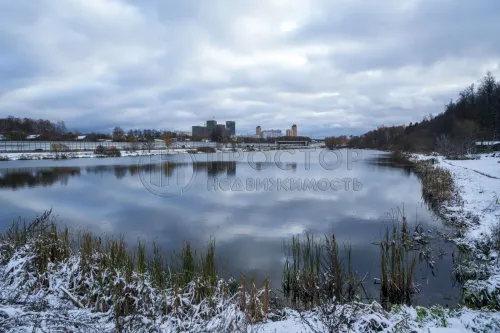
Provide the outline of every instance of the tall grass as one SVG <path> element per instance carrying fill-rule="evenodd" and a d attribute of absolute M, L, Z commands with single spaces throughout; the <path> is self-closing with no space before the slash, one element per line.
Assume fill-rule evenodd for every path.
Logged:
<path fill-rule="evenodd" d="M 122 318 L 139 313 L 152 317 L 158 313 L 176 316 L 190 316 L 192 307 L 196 306 L 198 316 L 209 317 L 219 309 L 221 303 L 230 301 L 247 315 L 250 321 L 265 320 L 275 304 L 272 294 L 270 280 L 266 279 L 262 288 L 258 288 L 254 278 L 247 279 L 242 273 L 239 284 L 223 280 L 217 260 L 215 239 L 210 239 L 205 249 L 198 251 L 187 241 L 183 242 L 181 250 L 168 256 L 155 241 L 149 249 L 145 242 L 138 240 L 135 247 L 129 249 L 122 236 L 115 238 L 102 238 L 85 231 L 74 233 L 66 228 L 61 228 L 49 218 L 52 212 L 48 211 L 27 225 L 19 220 L 0 236 L 0 256 L 4 264 L 20 251 L 32 251 L 34 263 L 30 286 L 49 288 L 54 281 L 49 278 L 50 270 L 58 266 L 72 267 L 66 273 L 69 277 L 67 288 L 86 307 L 98 311 L 114 313 L 119 328 L 123 323 Z M 339 305 L 362 300 L 363 282 L 352 268 L 352 252 L 349 244 L 339 244 L 334 234 L 319 238 L 310 233 L 291 237 L 288 242 L 284 242 L 285 260 L 281 284 L 285 303 L 297 309 L 309 309 L 333 302 Z M 418 255 L 403 213 L 402 226 L 388 229 L 384 237 L 377 245 L 380 249 L 381 283 L 380 297 L 384 306 L 411 302 L 415 289 L 413 278 Z"/>
<path fill-rule="evenodd" d="M 436 165 L 435 166 L 436 160 L 432 158 L 424 160 L 413 160 L 411 154 L 400 151 L 395 151 L 392 156 L 396 162 L 408 164 L 413 167 L 416 173 L 417 173 L 422 184 L 422 197 L 431 209 L 435 212 L 441 214 L 442 204 L 448 201 L 453 200 L 460 204 L 461 199 L 455 187 L 451 173 L 447 170 Z"/>
<path fill-rule="evenodd" d="M 243 276 L 241 287 L 232 292 L 227 281 L 223 280 L 216 261 L 215 239 L 211 239 L 204 251 L 196 252 L 189 242 L 184 242 L 181 250 L 177 256 L 174 252 L 169 261 L 159 245 L 153 242 L 150 252 L 145 242 L 139 240 L 134 249 L 128 248 L 122 236 L 116 239 L 98 237 L 86 231 L 73 233 L 66 228 L 60 228 L 50 217 L 52 211 L 48 211 L 30 223 L 25 223 L 19 220 L 14 222 L 8 230 L 0 235 L 0 257 L 4 265 L 18 252 L 34 253 L 34 256 L 26 255 L 27 260 L 33 259 L 33 267 L 29 272 L 30 278 L 23 278 L 23 286 L 27 288 L 50 288 L 49 270 L 55 267 L 74 267 L 64 273 L 70 276 L 67 287 L 84 306 L 94 310 L 106 312 L 113 310 L 117 327 L 123 325 L 123 317 L 138 314 L 152 316 L 156 313 L 187 316 L 189 312 L 187 309 L 196 304 L 205 309 L 199 316 L 209 316 L 217 311 L 217 306 L 231 298 L 240 297 L 241 306 L 251 320 L 263 320 L 269 311 L 270 283 L 266 280 L 262 289 L 257 289 L 254 279 L 248 287 Z M 186 305 L 186 296 L 191 300 Z"/>
<path fill-rule="evenodd" d="M 293 236 L 290 242 L 284 244 L 286 258 L 283 272 L 282 285 L 284 295 L 291 305 L 297 308 L 309 309 L 326 301 L 334 300 L 341 303 L 349 302 L 358 298 L 358 294 L 362 281 L 357 278 L 356 274 L 352 271 L 350 246 L 346 245 L 345 248 L 347 255 L 344 259 L 340 259 L 337 241 L 334 235 L 320 239 L 316 238 L 309 232 L 302 236 Z"/>
<path fill-rule="evenodd" d="M 454 192 L 454 185 L 451 173 L 447 170 L 433 165 L 431 161 L 418 161 L 416 164 L 416 170 L 419 174 L 419 177 L 422 183 L 422 195 L 425 200 L 433 210 L 438 211 L 443 203 L 453 198 Z"/>
<path fill-rule="evenodd" d="M 382 305 L 387 308 L 392 304 L 398 304 L 400 303 L 411 304 L 412 297 L 416 290 L 413 281 L 414 273 L 417 260 L 417 256 L 415 252 L 412 248 L 411 239 L 409 234 L 405 217 L 403 217 L 403 222 L 400 229 L 394 225 L 392 231 L 387 230 L 384 239 L 379 243 L 381 256 L 381 284 L 380 297 Z"/>
<path fill-rule="evenodd" d="M 333 233 L 330 237 L 316 238 L 309 232 L 301 236 L 293 236 L 290 242 L 284 244 L 285 254 L 285 262 L 282 277 L 282 287 L 285 298 L 291 306 L 300 309 L 310 309 L 331 301 L 342 304 L 360 300 L 368 296 L 364 293 L 363 280 L 352 268 L 352 247 L 348 244 L 344 244 L 342 251 Z M 380 284 L 380 298 L 382 305 L 388 308 L 394 304 L 411 304 L 413 297 L 417 290 L 414 278 L 417 259 L 422 251 L 426 251 L 427 243 L 422 241 L 422 237 L 417 225 L 413 234 L 409 231 L 405 215 L 399 227 L 395 226 L 391 229 L 387 229 L 385 236 L 380 242 L 376 243 L 380 250 L 380 265 L 381 269 Z"/>

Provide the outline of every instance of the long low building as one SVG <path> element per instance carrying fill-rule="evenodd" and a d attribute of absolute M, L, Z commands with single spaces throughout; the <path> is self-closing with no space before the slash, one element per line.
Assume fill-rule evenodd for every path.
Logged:
<path fill-rule="evenodd" d="M 481 150 L 500 150 L 500 141 L 479 141 L 475 142 L 476 147 Z"/>
<path fill-rule="evenodd" d="M 261 137 L 265 139 L 270 138 L 277 138 L 282 136 L 282 131 L 279 129 L 271 129 L 267 130 L 262 130 L 261 133 Z"/>
<path fill-rule="evenodd" d="M 308 146 L 309 144 L 309 142 L 307 141 L 288 141 L 285 140 L 281 141 L 275 141 L 275 143 L 278 147 L 283 146 Z"/>

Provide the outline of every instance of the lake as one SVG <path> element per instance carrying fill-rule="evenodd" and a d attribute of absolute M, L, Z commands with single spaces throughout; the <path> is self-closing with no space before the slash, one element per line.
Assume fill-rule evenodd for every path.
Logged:
<path fill-rule="evenodd" d="M 9 161 L 0 163 L 0 229 L 5 230 L 17 216 L 29 220 L 50 207 L 58 221 L 74 229 L 88 229 L 98 235 L 123 235 L 128 244 L 135 244 L 138 239 L 159 243 L 166 252 L 180 249 L 184 240 L 190 241 L 196 248 L 204 248 L 211 237 L 215 238 L 217 257 L 227 276 L 255 275 L 257 281 L 269 277 L 274 288 L 280 289 L 284 258 L 283 241 L 288 241 L 292 235 L 310 231 L 319 236 L 334 233 L 338 242 L 352 245 L 353 266 L 360 276 L 365 276 L 365 288 L 370 295 L 377 299 L 379 285 L 374 284 L 374 278 L 379 278 L 380 264 L 379 248 L 375 243 L 382 238 L 387 227 L 393 227 L 389 215 L 398 215 L 403 209 L 411 228 L 419 222 L 430 235 L 437 237 L 435 231 L 443 228 L 441 221 L 433 215 L 421 198 L 421 184 L 409 166 L 396 164 L 387 153 L 367 150 L 336 152 L 320 150 L 240 153 L 179 155 L 61 160 Z M 420 284 L 421 291 L 415 301 L 423 305 L 439 303 L 450 306 L 456 306 L 460 288 L 451 277 L 453 246 L 436 242 L 435 246 L 447 251 L 431 270 L 424 261 L 416 269 L 416 282 Z"/>

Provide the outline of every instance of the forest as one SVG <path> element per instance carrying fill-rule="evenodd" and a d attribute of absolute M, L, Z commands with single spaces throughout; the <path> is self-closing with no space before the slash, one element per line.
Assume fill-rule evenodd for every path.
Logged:
<path fill-rule="evenodd" d="M 19 118 L 13 116 L 9 116 L 6 118 L 0 118 L 0 133 L 5 139 L 14 140 L 24 140 L 29 135 L 40 135 L 39 139 L 50 140 L 56 138 L 63 137 L 67 132 L 66 126 L 64 121 L 52 122 L 48 120 L 41 119 Z"/>
<path fill-rule="evenodd" d="M 85 141 L 97 141 L 101 139 L 106 140 L 134 142 L 139 141 L 151 141 L 155 139 L 163 139 L 167 134 L 174 138 L 179 134 L 170 132 L 153 129 L 130 129 L 127 133 L 119 126 L 114 127 L 111 133 L 95 133 L 97 132 L 82 133 L 77 130 L 73 132 L 67 130 L 66 126 L 64 121 L 51 122 L 50 120 L 25 118 L 21 118 L 12 116 L 5 118 L 0 118 L 0 134 L 4 140 L 27 140 L 28 135 L 37 135 L 30 140 L 41 141 L 67 141 L 74 140 L 81 135 L 85 136 Z"/>
<path fill-rule="evenodd" d="M 402 150 L 411 152 L 418 151 L 438 151 L 447 155 L 464 155 L 474 151 L 476 141 L 500 141 L 500 84 L 489 71 L 480 81 L 478 85 L 472 84 L 461 91 L 455 100 L 451 100 L 448 104 L 444 106 L 444 111 L 435 116 L 431 115 L 425 116 L 422 121 L 399 126 L 393 126 L 387 127 L 383 126 L 359 136 L 353 136 L 329 137 L 325 139 L 326 145 L 331 148 L 342 146 L 388 150 Z"/>

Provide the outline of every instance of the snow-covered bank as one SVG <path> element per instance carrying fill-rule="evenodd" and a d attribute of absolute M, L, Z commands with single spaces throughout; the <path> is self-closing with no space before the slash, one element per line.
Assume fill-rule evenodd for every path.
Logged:
<path fill-rule="evenodd" d="M 434 159 L 435 165 L 443 168 L 451 172 L 457 190 L 463 202 L 450 202 L 445 205 L 446 215 L 451 219 L 467 219 L 470 223 L 467 233 L 463 238 L 463 241 L 473 242 L 491 234 L 492 228 L 500 222 L 500 152 L 497 157 L 495 154 L 488 154 L 474 155 L 474 159 L 464 160 L 448 160 L 440 156 L 434 156 L 414 155 L 416 160 L 423 160 Z"/>
<path fill-rule="evenodd" d="M 284 319 L 274 321 L 268 320 L 261 323 L 249 323 L 243 319 L 238 322 L 238 318 L 245 318 L 243 313 L 231 307 L 223 315 L 201 323 L 189 322 L 176 322 L 174 317 L 170 322 L 154 325 L 154 319 L 136 318 L 142 320 L 142 324 L 131 330 L 124 327 L 120 332 L 141 333 L 151 332 L 166 333 L 182 332 L 191 333 L 327 333 L 333 332 L 368 333 L 411 333 L 495 333 L 500 331 L 500 317 L 497 312 L 473 310 L 468 309 L 452 310 L 439 307 L 427 308 L 402 306 L 388 313 L 381 312 L 368 307 L 355 313 L 349 311 L 350 306 L 344 306 L 337 311 L 339 316 L 351 315 L 349 325 L 339 327 L 335 326 L 335 319 L 330 326 L 328 319 L 314 311 L 301 313 L 291 310 L 284 311 Z M 94 312 L 87 309 L 78 309 L 66 302 L 42 311 L 21 306 L 7 306 L 0 304 L 0 328 L 2 332 L 17 333 L 46 332 L 84 332 L 107 333 L 119 332 L 109 313 Z"/>
<path fill-rule="evenodd" d="M 195 283 L 178 294 L 172 291 L 160 292 L 153 286 L 150 276 L 128 280 L 124 275 L 116 275 L 109 271 L 103 276 L 85 276 L 82 272 L 80 256 L 73 256 L 58 265 L 49 265 L 47 273 L 40 276 L 35 275 L 32 266 L 36 264 L 35 250 L 28 244 L 17 251 L 4 263 L 5 257 L 0 258 L 3 264 L 0 269 L 0 331 L 16 333 L 27 332 L 173 332 L 193 332 L 289 333 L 348 332 L 359 333 L 394 332 L 437 333 L 496 332 L 500 331 L 500 314 L 495 311 L 463 309 L 450 310 L 439 306 L 430 308 L 397 306 L 387 313 L 377 302 L 367 304 L 325 305 L 313 310 L 300 313 L 290 309 L 283 309 L 263 320 L 253 321 L 248 317 L 248 312 L 240 310 L 241 300 L 234 296 L 228 297 L 221 293 L 214 294 L 211 299 L 196 303 L 194 294 Z M 123 300 L 132 296 L 134 305 L 144 307 L 142 312 L 136 312 L 120 319 L 120 329 L 117 328 L 116 316 Z M 123 290 L 123 299 L 106 299 L 106 278 L 113 279 L 112 285 L 119 289 L 118 294 Z M 101 297 L 103 305 L 82 308 L 82 303 L 93 302 Z M 79 291 L 79 284 L 90 288 L 83 296 Z M 110 302 L 112 307 L 98 309 Z M 247 295 L 247 302 L 251 302 L 252 295 Z M 92 279 L 97 282 L 102 285 L 92 285 Z M 146 303 L 154 303 L 155 307 L 151 308 Z"/>
<path fill-rule="evenodd" d="M 64 152 L 60 153 L 50 152 L 38 152 L 16 153 L 0 153 L 0 161 L 28 160 L 61 159 L 92 158 L 102 158 L 103 156 L 91 151 L 81 151 L 77 152 Z M 203 151 L 198 151 L 194 149 L 177 148 L 169 150 L 164 149 L 160 150 L 138 150 L 136 151 L 120 150 L 120 156 L 112 156 L 115 157 L 129 157 L 163 155 L 172 155 L 192 153 L 196 154 L 199 153 L 203 153 Z M 269 150 L 269 148 L 253 148 L 249 149 L 245 148 L 237 148 L 236 150 L 232 148 L 221 147 L 215 149 L 215 152 L 230 152 L 234 151 L 245 152 L 265 150 Z"/>
<path fill-rule="evenodd" d="M 452 240 L 463 248 L 462 261 L 456 264 L 455 273 L 465 278 L 463 302 L 476 307 L 484 306 L 496 309 L 500 309 L 500 163 L 500 157 L 495 154 L 484 154 L 472 156 L 470 160 L 448 160 L 440 156 L 413 155 L 414 160 L 419 161 L 433 159 L 433 167 L 438 167 L 449 171 L 453 179 L 455 190 L 459 198 L 442 203 L 441 215 L 453 226 L 458 230 Z"/>
<path fill-rule="evenodd" d="M 11 153 L 6 153 L 0 154 L 0 161 L 3 157 L 3 160 L 31 160 L 54 159 L 61 159 L 84 158 L 99 158 L 103 156 L 90 151 L 83 151 L 81 152 L 73 152 L 57 153 L 53 152 Z M 184 149 L 177 149 L 166 152 L 166 150 L 153 150 L 149 151 L 145 150 L 135 151 L 121 151 L 121 157 L 138 156 L 145 156 L 165 154 L 180 154 L 187 153 L 188 150 Z"/>

